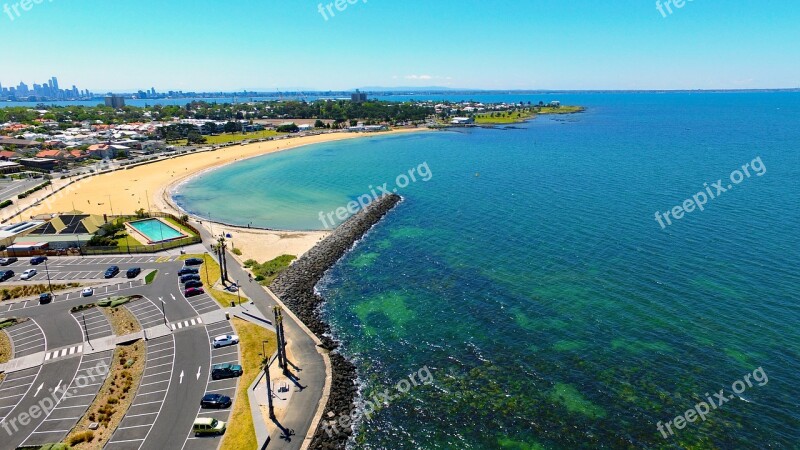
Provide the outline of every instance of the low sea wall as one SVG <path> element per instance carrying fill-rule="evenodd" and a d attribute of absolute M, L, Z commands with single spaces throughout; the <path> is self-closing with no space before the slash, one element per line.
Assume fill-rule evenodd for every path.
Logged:
<path fill-rule="evenodd" d="M 320 316 L 319 307 L 325 300 L 315 292 L 314 288 L 328 270 L 343 256 L 378 222 L 402 199 L 397 194 L 382 196 L 342 224 L 331 234 L 299 259 L 273 281 L 270 288 L 281 300 L 322 342 L 327 349 L 335 350 L 339 344 L 329 335 L 330 327 Z M 349 414 L 355 407 L 354 402 L 358 389 L 355 383 L 357 376 L 356 367 L 338 352 L 332 350 L 330 357 L 333 372 L 330 396 L 323 415 L 322 424 L 330 417 L 339 417 Z M 309 449 L 344 449 L 350 434 L 349 430 L 340 434 L 333 433 L 329 434 L 320 427 L 316 432 Z"/>

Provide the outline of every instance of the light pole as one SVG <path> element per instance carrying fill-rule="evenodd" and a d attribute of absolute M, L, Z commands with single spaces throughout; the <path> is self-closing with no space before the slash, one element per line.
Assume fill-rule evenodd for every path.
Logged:
<path fill-rule="evenodd" d="M 114 215 L 113 206 L 111 200 L 111 195 L 106 195 L 109 201 L 109 204 L 111 212 L 111 216 L 113 217 Z"/>
<path fill-rule="evenodd" d="M 265 344 L 269 341 L 262 341 L 262 351 L 264 355 L 265 359 L 265 368 L 267 397 L 268 401 L 269 416 L 271 420 L 276 420 L 273 403 L 272 396 L 272 391 L 270 375 L 270 365 L 269 356 L 266 355 L 264 344 Z"/>
<path fill-rule="evenodd" d="M 48 269 L 46 255 L 44 261 L 45 265 L 46 275 L 48 283 L 48 286 L 51 296 L 53 293 L 51 282 L 49 275 L 49 271 Z"/>
<path fill-rule="evenodd" d="M 160 299 L 162 306 L 162 313 L 164 321 L 165 326 L 169 327 L 168 326 L 168 322 L 165 313 L 165 304 L 163 300 L 163 299 L 160 298 Z"/>
<path fill-rule="evenodd" d="M 208 262 L 207 260 L 208 252 L 204 252 L 204 264 L 203 264 L 205 269 L 206 279 L 207 283 L 210 285 L 212 284 L 210 278 L 209 279 L 208 266 Z"/>

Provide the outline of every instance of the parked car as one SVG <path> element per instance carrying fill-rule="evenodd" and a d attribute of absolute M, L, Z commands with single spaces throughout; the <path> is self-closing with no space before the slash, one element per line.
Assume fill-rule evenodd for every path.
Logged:
<path fill-rule="evenodd" d="M 180 282 L 183 284 L 187 283 L 189 281 L 201 281 L 200 276 L 195 274 L 191 274 L 189 275 L 185 275 L 180 278 Z"/>
<path fill-rule="evenodd" d="M 135 268 L 131 268 L 126 271 L 126 277 L 130 279 L 130 278 L 134 278 L 140 274 L 142 270 L 138 267 L 133 267 Z"/>
<path fill-rule="evenodd" d="M 198 274 L 200 269 L 188 267 L 184 267 L 178 271 L 178 276 L 188 275 L 193 274 Z"/>
<path fill-rule="evenodd" d="M 190 288 L 185 290 L 184 295 L 187 298 L 203 294 L 204 292 L 205 291 L 201 288 Z"/>
<path fill-rule="evenodd" d="M 225 346 L 234 345 L 239 343 L 239 336 L 235 335 L 222 335 L 214 338 L 212 344 L 214 348 L 219 348 Z"/>
<path fill-rule="evenodd" d="M 224 378 L 229 378 L 238 377 L 242 375 L 243 371 L 242 366 L 226 363 L 222 364 L 218 364 L 213 366 L 212 367 L 211 375 L 213 380 L 218 380 Z"/>
<path fill-rule="evenodd" d="M 0 282 L 5 281 L 13 277 L 14 276 L 14 272 L 10 270 L 8 270 L 0 272 Z"/>
<path fill-rule="evenodd" d="M 207 393 L 201 400 L 201 408 L 217 408 L 217 409 L 230 407 L 232 405 L 232 401 L 230 397 L 221 394 Z"/>
<path fill-rule="evenodd" d="M 38 273 L 36 269 L 28 269 L 24 271 L 20 277 L 21 280 L 28 280 L 30 279 Z"/>
<path fill-rule="evenodd" d="M 39 301 L 39 303 L 42 305 L 51 303 L 53 298 L 52 294 L 48 292 L 40 294 Z"/>
<path fill-rule="evenodd" d="M 38 265 L 46 261 L 48 257 L 44 256 L 36 256 L 31 259 L 30 262 L 31 265 Z"/>
<path fill-rule="evenodd" d="M 200 281 L 194 280 L 190 280 L 184 284 L 184 288 L 188 289 L 191 288 L 202 288 L 204 284 Z"/>
<path fill-rule="evenodd" d="M 6 258 L 0 258 L 0 266 L 7 266 L 13 263 L 18 261 L 18 258 L 14 257 L 10 257 Z"/>
<path fill-rule="evenodd" d="M 204 259 L 196 258 L 189 258 L 184 261 L 185 266 L 191 266 L 202 265 L 204 261 L 202 260 Z"/>
<path fill-rule="evenodd" d="M 94 292 L 93 288 L 89 287 L 86 288 L 81 291 L 81 296 L 84 297 L 88 297 L 92 296 Z"/>
<path fill-rule="evenodd" d="M 207 417 L 196 418 L 192 429 L 196 436 L 218 436 L 224 434 L 226 430 L 226 422 L 216 420 L 218 419 Z"/>
<path fill-rule="evenodd" d="M 120 271 L 119 267 L 117 266 L 110 266 L 105 272 L 104 277 L 107 279 L 115 277 Z"/>

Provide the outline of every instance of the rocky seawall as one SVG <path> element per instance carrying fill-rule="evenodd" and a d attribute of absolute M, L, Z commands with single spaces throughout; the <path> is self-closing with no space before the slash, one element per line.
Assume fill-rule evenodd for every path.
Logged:
<path fill-rule="evenodd" d="M 357 375 L 355 366 L 335 350 L 339 344 L 329 335 L 330 327 L 320 316 L 319 308 L 325 300 L 315 292 L 315 287 L 327 271 L 343 256 L 377 223 L 401 200 L 400 196 L 394 194 L 381 197 L 354 215 L 277 277 L 269 287 L 281 300 L 322 342 L 324 347 L 331 350 L 330 358 L 333 372 L 330 396 L 319 427 L 309 449 L 344 449 L 352 431 L 339 428 L 334 434 L 325 425 L 327 421 L 347 415 L 357 407 L 354 402 L 357 395 L 357 387 L 355 383 Z"/>

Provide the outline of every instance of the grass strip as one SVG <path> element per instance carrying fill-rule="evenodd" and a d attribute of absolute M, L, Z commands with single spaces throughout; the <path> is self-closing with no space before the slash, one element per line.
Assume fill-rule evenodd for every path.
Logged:
<path fill-rule="evenodd" d="M 258 448 L 248 394 L 248 389 L 263 369 L 262 342 L 267 341 L 266 349 L 267 355 L 272 355 L 277 350 L 276 339 L 276 334 L 258 325 L 247 322 L 234 317 L 231 322 L 237 334 L 240 338 L 239 348 L 243 370 L 243 374 L 239 380 L 235 399 L 228 423 L 228 427 L 219 450 L 230 450 L 251 449 Z M 260 416 L 257 420 L 263 420 Z"/>

